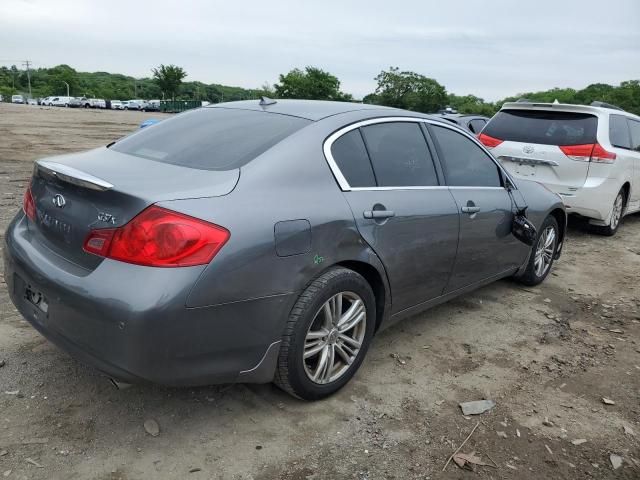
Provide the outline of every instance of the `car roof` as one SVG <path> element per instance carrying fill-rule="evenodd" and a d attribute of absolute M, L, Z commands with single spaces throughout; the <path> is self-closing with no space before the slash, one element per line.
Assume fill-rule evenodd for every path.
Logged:
<path fill-rule="evenodd" d="M 251 100 L 221 103 L 209 105 L 203 108 L 222 108 L 251 110 L 268 112 L 299 117 L 314 121 L 320 120 L 331 116 L 353 111 L 372 110 L 388 110 L 390 114 L 394 112 L 405 112 L 394 108 L 360 103 L 330 101 L 308 100 L 277 99 L 265 101 L 261 105 L 261 100 Z M 418 116 L 422 116 L 422 114 L 415 112 L 409 112 Z"/>

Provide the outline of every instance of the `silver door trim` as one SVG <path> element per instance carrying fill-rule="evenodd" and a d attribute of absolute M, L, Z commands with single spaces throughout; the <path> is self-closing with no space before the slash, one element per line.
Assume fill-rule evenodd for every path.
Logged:
<path fill-rule="evenodd" d="M 443 185 L 433 186 L 396 186 L 374 187 L 351 187 L 341 171 L 332 155 L 331 148 L 334 142 L 346 133 L 364 126 L 383 123 L 407 122 L 408 123 L 424 123 L 452 130 L 468 138 L 484 151 L 506 178 L 515 186 L 516 184 L 511 176 L 482 143 L 477 140 L 474 136 L 453 125 L 444 123 L 438 120 L 418 117 L 390 116 L 358 121 L 339 129 L 327 137 L 323 144 L 323 151 L 328 164 L 342 191 L 373 191 L 396 190 L 422 190 L 455 188 L 506 189 L 503 187 L 494 187 L 452 186 Z"/>

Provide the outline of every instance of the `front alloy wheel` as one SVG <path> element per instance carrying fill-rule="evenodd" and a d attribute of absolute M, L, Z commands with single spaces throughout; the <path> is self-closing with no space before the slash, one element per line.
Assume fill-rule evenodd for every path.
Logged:
<path fill-rule="evenodd" d="M 553 225 L 548 225 L 541 233 L 536 246 L 534 261 L 535 274 L 539 277 L 541 277 L 546 274 L 550 267 L 555 253 L 556 243 L 556 232 Z"/>
<path fill-rule="evenodd" d="M 517 277 L 517 280 L 526 285 L 533 286 L 540 284 L 548 275 L 555 259 L 559 236 L 559 228 L 557 220 L 550 214 L 544 221 L 540 227 L 537 241 L 532 248 L 527 265 L 523 273 Z"/>

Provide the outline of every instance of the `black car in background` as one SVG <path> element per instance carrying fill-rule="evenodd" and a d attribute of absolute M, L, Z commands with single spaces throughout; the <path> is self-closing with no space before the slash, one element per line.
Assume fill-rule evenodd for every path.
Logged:
<path fill-rule="evenodd" d="M 475 135 L 479 134 L 490 119 L 489 117 L 477 115 L 452 113 L 446 113 L 438 115 L 443 119 L 452 123 L 470 132 Z"/>

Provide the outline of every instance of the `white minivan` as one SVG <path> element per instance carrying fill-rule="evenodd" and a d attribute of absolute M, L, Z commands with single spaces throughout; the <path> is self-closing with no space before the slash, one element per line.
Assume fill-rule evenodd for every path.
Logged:
<path fill-rule="evenodd" d="M 70 102 L 73 98 L 74 97 L 66 96 L 61 96 L 57 97 L 49 97 L 47 105 L 50 106 L 59 106 L 68 107 Z"/>
<path fill-rule="evenodd" d="M 595 102 L 588 106 L 553 103 L 534 103 L 526 101 L 505 104 L 486 126 L 478 138 L 513 176 L 537 181 L 562 197 L 568 212 L 586 217 L 597 232 L 606 235 L 614 235 L 624 215 L 640 211 L 640 117 L 605 103 Z"/>

